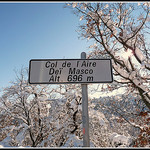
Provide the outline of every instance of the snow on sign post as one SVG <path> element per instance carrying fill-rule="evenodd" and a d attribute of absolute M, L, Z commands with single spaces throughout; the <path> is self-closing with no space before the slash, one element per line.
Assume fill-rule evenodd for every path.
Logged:
<path fill-rule="evenodd" d="M 81 55 L 81 59 L 36 59 L 30 60 L 29 69 L 29 83 L 32 84 L 81 84 L 82 90 L 82 110 L 83 138 L 83 146 L 86 147 L 90 147 L 89 128 L 89 124 L 88 105 L 88 101 L 87 84 L 90 83 L 109 83 L 113 82 L 112 68 L 111 59 L 86 59 L 86 53 L 82 51 Z"/>

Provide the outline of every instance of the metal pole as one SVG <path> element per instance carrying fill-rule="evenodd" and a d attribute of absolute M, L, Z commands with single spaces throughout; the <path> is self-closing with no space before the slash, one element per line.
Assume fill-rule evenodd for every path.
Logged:
<path fill-rule="evenodd" d="M 82 112 L 83 128 L 83 147 L 90 147 L 89 132 L 89 122 L 88 107 L 88 95 L 87 88 L 87 84 L 81 84 L 82 90 Z M 81 54 L 81 59 L 86 59 L 86 54 L 87 53 L 83 52 Z"/>

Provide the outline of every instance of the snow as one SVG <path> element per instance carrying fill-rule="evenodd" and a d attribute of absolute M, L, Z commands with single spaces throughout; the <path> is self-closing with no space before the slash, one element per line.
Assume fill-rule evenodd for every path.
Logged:
<path fill-rule="evenodd" d="M 137 47 L 135 50 L 135 52 L 137 56 L 140 60 L 141 62 L 145 60 L 145 58 L 141 50 Z"/>
<path fill-rule="evenodd" d="M 19 130 L 19 128 L 22 128 L 23 126 L 23 128 L 15 138 L 17 143 L 21 146 L 22 144 L 23 139 L 24 141 L 24 133 L 27 128 L 28 128 L 26 124 L 22 123 L 24 124 L 19 125 L 21 126 L 15 127 L 16 126 L 5 127 L 5 129 L 12 129 L 8 131 L 10 132 L 8 133 L 6 138 L 1 141 L 0 144 L 2 147 L 12 147 L 10 144 L 12 140 L 11 134 L 13 133 L 13 130 Z"/>
<path fill-rule="evenodd" d="M 64 92 L 62 98 L 55 99 L 51 99 L 44 96 L 38 97 L 39 102 L 38 107 L 41 111 L 39 117 L 36 110 L 38 105 L 35 105 L 36 108 L 30 109 L 30 102 L 33 101 L 30 96 L 31 101 L 28 98 L 26 105 L 26 109 L 32 110 L 32 114 L 34 118 L 40 117 L 43 125 L 45 125 L 42 134 L 46 135 L 46 139 L 37 145 L 43 147 L 46 142 L 50 142 L 46 145 L 58 145 L 59 147 L 60 141 L 60 136 L 64 145 L 61 146 L 66 147 L 82 147 L 83 143 L 82 136 L 82 120 L 80 121 L 82 106 L 83 105 L 77 104 L 81 97 L 80 88 L 70 87 L 66 93 L 64 89 Z M 114 112 L 111 114 L 112 111 L 105 110 L 110 108 L 116 105 L 115 110 L 120 112 L 120 105 L 122 111 L 130 113 L 131 112 L 135 113 L 135 111 L 129 107 L 131 107 L 128 100 L 127 105 L 124 105 L 125 101 L 123 97 L 116 97 L 112 99 L 109 97 L 103 99 L 99 97 L 103 95 L 96 92 L 92 95 L 90 91 L 89 96 L 89 117 L 92 137 L 90 137 L 94 143 L 90 143 L 91 147 L 97 146 L 101 146 L 101 143 L 105 143 L 106 146 L 110 146 L 107 141 L 108 137 L 112 147 L 129 147 L 131 144 L 131 137 L 126 132 L 117 122 L 113 122 L 117 117 L 116 113 Z M 28 126 L 21 121 L 19 126 L 6 126 L 1 130 L 6 130 L 7 137 L 0 142 L 0 147 L 11 147 L 11 141 L 13 140 L 11 136 L 14 136 L 16 144 L 21 148 L 26 141 L 24 140 L 29 137 L 30 138 L 28 133 L 28 129 L 35 130 L 36 132 L 40 132 L 40 127 L 36 127 L 34 120 L 30 119 L 32 123 Z M 71 133 L 72 129 L 69 125 L 74 123 L 72 116 L 76 110 L 80 113 L 76 115 L 76 124 L 78 124 L 78 127 L 74 134 Z M 130 73 L 130 78 L 137 84 L 141 82 L 140 79 L 138 83 L 138 73 L 136 70 Z M 113 91 L 105 95 L 109 96 L 117 94 L 119 90 Z M 17 116 L 21 114 L 18 110 L 18 114 L 13 115 L 22 120 L 24 116 Z M 122 74 L 122 69 L 115 65 L 116 69 Z M 94 101 L 91 97 L 91 94 L 94 98 L 95 95 L 99 98 Z M 34 93 L 39 93 L 39 89 L 34 88 Z M 16 103 L 18 108 L 23 107 L 20 103 Z M 28 94 L 22 91 L 21 96 Z M 139 123 L 132 123 L 132 125 L 137 126 Z M 125 130 L 127 124 L 123 123 Z M 123 87 L 121 92 L 119 93 L 123 94 Z M 12 88 L 10 92 L 13 92 Z M 42 112 L 44 108 L 45 112 Z M 27 145 L 31 145 L 29 142 Z M 36 137 L 34 135 L 34 140 Z M 140 85 L 144 87 L 144 85 Z"/>
<path fill-rule="evenodd" d="M 103 11 L 101 10 L 97 12 L 99 13 L 97 14 L 102 15 L 103 13 Z"/>
<path fill-rule="evenodd" d="M 20 131 L 19 133 L 16 137 L 16 139 L 20 146 L 22 146 L 22 143 L 24 139 L 24 134 L 27 128 L 28 128 L 26 124 L 21 125 L 24 126 L 22 130 L 21 129 L 21 133 Z"/>
<path fill-rule="evenodd" d="M 84 16 L 83 15 L 80 17 L 80 21 L 83 20 Z"/>
<path fill-rule="evenodd" d="M 145 16 L 141 15 L 136 19 L 141 20 L 145 18 L 143 17 Z"/>
<path fill-rule="evenodd" d="M 10 143 L 12 139 L 9 135 L 4 139 L 4 140 L 0 142 L 1 147 L 11 147 Z"/>
<path fill-rule="evenodd" d="M 115 133 L 112 133 L 109 137 L 109 139 L 111 143 L 112 147 L 129 147 L 132 141 L 131 138 L 126 136 Z"/>
<path fill-rule="evenodd" d="M 126 88 L 124 87 L 122 87 L 118 89 L 114 90 L 111 92 L 105 92 L 101 91 L 101 87 L 100 85 L 99 89 L 96 90 L 92 92 L 90 92 L 88 96 L 92 99 L 103 97 L 110 96 L 110 97 L 118 94 L 123 94 L 124 93 Z M 96 85 L 92 84 L 94 85 L 89 85 L 93 88 L 96 88 L 98 86 Z"/>
<path fill-rule="evenodd" d="M 109 7 L 109 5 L 107 3 L 104 8 L 105 9 Z"/>
<path fill-rule="evenodd" d="M 133 55 L 133 54 L 132 50 L 128 49 L 128 50 L 122 53 L 121 57 L 125 58 L 126 60 Z"/>
<path fill-rule="evenodd" d="M 72 6 L 74 9 L 77 5 L 77 2 L 73 2 Z"/>
<path fill-rule="evenodd" d="M 71 146 L 76 147 L 82 147 L 83 145 L 83 141 L 78 139 L 74 134 L 70 134 L 72 135 L 69 135 L 68 139 L 64 146 L 62 147 L 73 147 Z"/>
<path fill-rule="evenodd" d="M 91 109 L 90 107 L 89 111 L 89 115 L 92 120 L 95 118 L 97 120 L 98 118 L 98 122 L 101 126 L 105 126 L 107 124 L 105 123 L 109 123 L 108 122 L 103 113 L 101 113 L 101 112 L 94 109 Z"/>
<path fill-rule="evenodd" d="M 118 66 L 120 65 L 117 65 L 112 61 L 114 67 L 119 74 L 125 78 L 128 78 L 129 77 L 129 73 L 124 69 L 122 69 Z"/>
<path fill-rule="evenodd" d="M 87 8 L 86 4 L 84 2 L 83 4 L 84 10 L 88 9 Z"/>
<path fill-rule="evenodd" d="M 70 147 L 83 147 L 83 140 L 81 140 L 78 138 L 76 138 L 78 137 L 73 134 L 70 134 L 67 141 L 63 147 L 61 148 Z M 90 147 L 94 147 L 94 145 L 91 141 L 90 143 Z"/>

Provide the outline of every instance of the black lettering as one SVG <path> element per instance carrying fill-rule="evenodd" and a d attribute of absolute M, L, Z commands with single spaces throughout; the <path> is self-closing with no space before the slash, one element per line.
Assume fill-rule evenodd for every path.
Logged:
<path fill-rule="evenodd" d="M 71 63 L 66 61 L 62 63 L 62 67 L 71 67 Z"/>
<path fill-rule="evenodd" d="M 89 60 L 85 61 L 83 61 L 81 65 L 81 67 L 96 67 L 96 62 L 89 62 Z M 77 68 L 78 66 L 78 61 L 77 63 Z"/>
<path fill-rule="evenodd" d="M 50 67 L 50 62 L 48 62 L 50 61 L 46 62 L 45 67 L 48 68 Z"/>
<path fill-rule="evenodd" d="M 60 76 L 57 76 L 57 82 L 59 82 Z"/>
<path fill-rule="evenodd" d="M 61 74 L 61 72 L 63 68 L 60 68 L 59 74 Z"/>
<path fill-rule="evenodd" d="M 82 75 L 79 75 L 78 77 L 78 81 L 82 81 Z"/>
<path fill-rule="evenodd" d="M 92 63 L 93 62 L 89 62 L 88 66 L 86 67 L 91 67 Z"/>
<path fill-rule="evenodd" d="M 51 63 L 51 67 L 53 68 L 57 66 L 55 63 Z"/>
<path fill-rule="evenodd" d="M 70 83 L 72 80 L 72 75 L 69 75 L 67 79 Z"/>
<path fill-rule="evenodd" d="M 71 67 L 71 63 L 69 61 L 67 64 L 67 67 Z"/>
<path fill-rule="evenodd" d="M 81 69 L 81 74 L 84 74 L 84 69 Z"/>
<path fill-rule="evenodd" d="M 57 61 L 54 63 L 49 62 L 51 61 L 47 61 L 45 65 L 46 68 L 52 67 L 51 68 L 57 67 Z"/>
<path fill-rule="evenodd" d="M 85 74 L 88 74 L 88 69 L 85 69 Z"/>
<path fill-rule="evenodd" d="M 89 71 L 89 74 L 92 74 L 93 72 L 93 70 L 91 68 Z"/>
<path fill-rule="evenodd" d="M 54 82 L 54 76 L 52 75 L 49 80 L 49 82 Z"/>
<path fill-rule="evenodd" d="M 56 70 L 55 73 L 57 76 L 59 74 L 59 70 Z"/>
<path fill-rule="evenodd" d="M 88 76 L 87 79 L 87 81 L 93 81 L 93 76 Z"/>
<path fill-rule="evenodd" d="M 79 61 L 77 61 L 77 68 L 79 65 Z"/>
<path fill-rule="evenodd" d="M 78 74 L 80 74 L 80 69 L 77 69 L 75 73 Z"/>
<path fill-rule="evenodd" d="M 56 70 L 54 68 L 50 68 L 49 73 L 49 75 L 55 74 L 56 75 L 61 74 L 63 68 L 60 68 Z"/>
<path fill-rule="evenodd" d="M 79 69 L 73 68 L 69 68 L 69 74 L 92 74 L 93 72 L 93 70 L 91 69 Z"/>
<path fill-rule="evenodd" d="M 93 62 L 93 65 L 91 66 L 96 67 L 96 62 Z"/>
<path fill-rule="evenodd" d="M 69 74 L 75 74 L 75 72 L 76 68 L 71 69 L 73 68 L 69 68 Z"/>
<path fill-rule="evenodd" d="M 86 67 L 86 61 L 83 61 L 81 67 Z"/>
<path fill-rule="evenodd" d="M 55 72 L 54 68 L 50 68 L 49 75 L 50 75 L 54 74 L 54 70 Z"/>
<path fill-rule="evenodd" d="M 77 75 L 73 75 L 73 80 L 74 82 L 77 81 L 78 77 Z"/>
<path fill-rule="evenodd" d="M 66 60 L 62 65 L 62 67 L 66 67 Z"/>
<path fill-rule="evenodd" d="M 74 82 L 78 81 L 82 81 L 82 75 L 69 75 L 67 79 L 67 81 L 72 82 L 73 81 Z"/>
<path fill-rule="evenodd" d="M 49 80 L 49 82 L 59 82 L 60 76 L 55 75 L 57 76 L 52 75 Z"/>

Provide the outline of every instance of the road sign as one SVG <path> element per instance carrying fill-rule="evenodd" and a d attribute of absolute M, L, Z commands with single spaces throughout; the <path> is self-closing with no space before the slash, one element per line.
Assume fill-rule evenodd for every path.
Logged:
<path fill-rule="evenodd" d="M 86 53 L 82 51 L 81 55 L 81 59 L 34 59 L 30 60 L 29 69 L 29 83 L 32 84 L 71 84 L 80 83 L 82 88 L 82 110 L 83 130 L 83 146 L 86 147 L 90 147 L 89 128 L 89 124 L 88 105 L 88 101 L 87 84 L 90 83 L 109 83 L 113 82 L 113 78 L 112 69 L 111 59 L 86 59 Z"/>
<path fill-rule="evenodd" d="M 32 59 L 31 61 L 30 59 L 29 72 L 29 83 L 32 84 L 69 84 L 69 83 L 73 84 L 78 83 L 78 84 L 89 83 L 111 83 L 113 80 L 111 59 Z"/>

